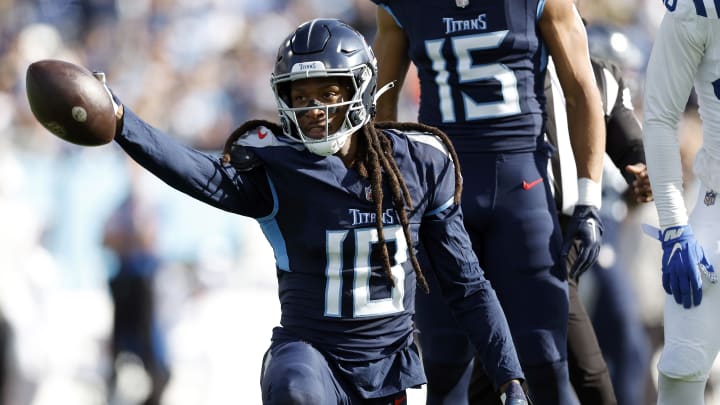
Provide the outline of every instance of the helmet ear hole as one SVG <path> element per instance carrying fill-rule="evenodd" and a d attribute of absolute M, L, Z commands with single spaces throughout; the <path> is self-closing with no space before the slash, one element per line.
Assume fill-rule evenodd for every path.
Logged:
<path fill-rule="evenodd" d="M 361 125 L 365 119 L 366 115 L 365 111 L 366 110 L 362 109 L 361 110 L 357 110 L 351 111 L 348 115 L 351 125 L 355 126 L 357 125 Z"/>
<path fill-rule="evenodd" d="M 277 83 L 277 96 L 281 98 L 285 103 L 285 104 L 289 106 L 291 105 L 290 96 L 290 92 L 291 84 L 292 83 L 288 82 Z"/>

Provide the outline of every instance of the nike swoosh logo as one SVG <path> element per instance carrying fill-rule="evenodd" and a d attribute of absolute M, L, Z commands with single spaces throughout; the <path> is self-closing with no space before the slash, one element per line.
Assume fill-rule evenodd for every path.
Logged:
<path fill-rule="evenodd" d="M 680 243 L 675 243 L 673 246 L 668 258 L 668 263 L 666 264 L 669 264 L 672 259 L 677 251 L 681 251 L 682 249 L 682 247 Z"/>
<path fill-rule="evenodd" d="M 263 133 L 259 127 L 257 131 L 258 138 L 262 140 L 263 139 L 268 135 L 267 131 L 264 132 Z"/>
<path fill-rule="evenodd" d="M 533 181 L 529 183 L 524 180 L 523 180 L 522 184 L 522 188 L 525 190 L 528 190 L 539 184 L 543 181 L 543 178 L 538 178 L 538 179 Z"/>

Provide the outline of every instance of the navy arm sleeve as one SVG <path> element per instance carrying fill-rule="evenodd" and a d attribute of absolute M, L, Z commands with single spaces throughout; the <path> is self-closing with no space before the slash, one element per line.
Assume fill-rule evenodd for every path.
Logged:
<path fill-rule="evenodd" d="M 193 149 L 176 141 L 166 134 L 144 122 L 129 109 L 125 107 L 122 131 L 115 137 L 115 141 L 122 147 L 129 156 L 146 169 L 172 187 L 196 199 L 223 210 L 234 213 L 259 219 L 272 211 L 272 197 L 264 170 L 260 167 L 248 172 L 237 172 L 232 165 L 224 165 L 219 157 Z"/>
<path fill-rule="evenodd" d="M 465 329 L 474 345 L 488 375 L 492 378 L 496 388 L 512 379 L 525 379 L 521 368 L 506 319 L 495 292 L 480 267 L 477 257 L 471 247 L 471 241 L 464 227 L 462 212 L 459 205 L 452 204 L 440 212 L 433 212 L 423 219 L 420 230 L 421 242 L 426 250 L 433 269 L 441 287 L 443 295 L 448 302 L 458 323 Z M 445 190 L 435 194 L 446 197 L 435 201 L 452 201 L 454 188 L 454 170 L 445 170 L 437 187 Z"/>

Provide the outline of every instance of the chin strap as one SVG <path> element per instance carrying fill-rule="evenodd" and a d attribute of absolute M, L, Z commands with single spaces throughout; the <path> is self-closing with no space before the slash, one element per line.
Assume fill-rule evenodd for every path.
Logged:
<path fill-rule="evenodd" d="M 376 103 L 380 96 L 389 90 L 395 87 L 397 82 L 396 80 L 393 80 L 382 87 L 377 91 L 374 97 L 373 103 Z"/>

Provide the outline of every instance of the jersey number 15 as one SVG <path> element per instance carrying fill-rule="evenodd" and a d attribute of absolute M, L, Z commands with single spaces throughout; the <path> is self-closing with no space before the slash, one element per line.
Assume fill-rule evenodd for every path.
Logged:
<path fill-rule="evenodd" d="M 473 51 L 498 48 L 507 35 L 508 30 L 494 32 L 453 37 L 449 38 L 450 48 L 456 62 L 454 73 L 460 86 L 486 80 L 495 80 L 500 83 L 502 91 L 502 100 L 477 103 L 471 96 L 460 90 L 463 106 L 456 106 L 451 92 L 452 88 L 449 82 L 451 75 L 449 64 L 442 52 L 446 38 L 425 41 L 427 55 L 432 61 L 432 68 L 436 73 L 435 81 L 438 87 L 441 117 L 444 123 L 451 123 L 456 122 L 456 107 L 464 108 L 465 121 L 493 118 L 517 114 L 521 112 L 517 87 L 517 80 L 513 70 L 501 63 L 474 65 L 471 53 Z"/>

